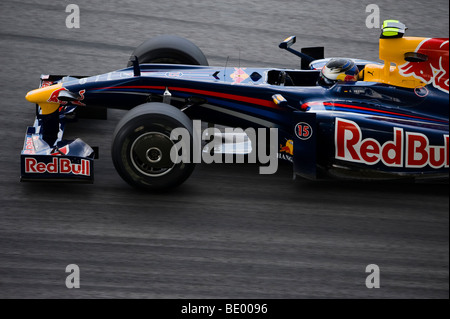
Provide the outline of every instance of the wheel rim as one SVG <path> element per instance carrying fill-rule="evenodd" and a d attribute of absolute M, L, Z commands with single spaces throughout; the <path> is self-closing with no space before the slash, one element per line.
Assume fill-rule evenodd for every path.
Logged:
<path fill-rule="evenodd" d="M 174 142 L 166 135 L 158 132 L 148 132 L 141 135 L 133 141 L 130 150 L 130 154 L 131 162 L 136 170 L 145 175 L 151 177 L 155 177 L 162 176 L 168 173 L 173 169 L 175 165 L 170 158 L 170 149 L 174 146 Z"/>
<path fill-rule="evenodd" d="M 162 153 L 160 149 L 156 147 L 152 147 L 146 151 L 146 158 L 149 162 L 153 163 L 157 163 L 161 161 L 162 157 Z"/>

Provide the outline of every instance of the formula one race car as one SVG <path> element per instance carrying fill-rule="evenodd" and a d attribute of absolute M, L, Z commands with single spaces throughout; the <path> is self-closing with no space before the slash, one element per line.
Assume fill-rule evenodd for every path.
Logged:
<path fill-rule="evenodd" d="M 409 178 L 414 179 L 448 179 L 449 167 L 449 39 L 404 37 L 406 26 L 395 20 L 384 21 L 379 43 L 379 56 L 383 63 L 357 59 L 323 58 L 323 47 L 305 48 L 300 52 L 292 48 L 296 40 L 294 36 L 287 38 L 279 46 L 301 57 L 301 69 L 212 67 L 198 47 L 188 40 L 174 36 L 162 36 L 145 41 L 132 54 L 127 68 L 95 76 L 85 77 L 42 75 L 39 89 L 28 92 L 25 99 L 36 104 L 36 119 L 33 127 L 28 127 L 21 156 L 21 181 L 44 180 L 93 182 L 96 151 L 80 139 L 64 140 L 63 134 L 66 124 L 82 116 L 103 118 L 108 107 L 130 110 L 118 124 L 112 139 L 112 160 L 120 176 L 132 186 L 149 189 L 163 189 L 178 186 L 191 175 L 200 153 L 219 154 L 237 153 L 250 155 L 265 145 L 275 149 L 276 157 L 293 163 L 294 175 L 314 179 L 334 178 L 379 179 Z M 250 137 L 247 129 L 240 144 L 236 142 L 239 134 L 235 130 L 228 136 L 214 129 L 208 138 L 220 141 L 209 148 L 195 145 L 198 134 L 194 120 L 236 128 L 254 128 L 259 140 Z M 266 142 L 266 132 L 277 131 L 277 140 Z"/>

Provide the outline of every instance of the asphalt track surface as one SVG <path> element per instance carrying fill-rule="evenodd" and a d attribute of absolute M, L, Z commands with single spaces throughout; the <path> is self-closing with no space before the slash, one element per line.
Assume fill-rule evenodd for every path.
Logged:
<path fill-rule="evenodd" d="M 224 65 L 228 55 L 230 65 L 293 67 L 298 65 L 297 58 L 278 49 L 277 44 L 288 35 L 296 34 L 300 46 L 326 45 L 326 56 L 355 56 L 376 60 L 378 30 L 365 28 L 366 5 L 374 1 L 163 1 L 76 1 L 81 11 L 81 29 L 65 28 L 67 2 L 25 0 L 0 2 L 0 191 L 0 298 L 272 298 L 291 299 L 314 298 L 449 298 L 449 184 L 427 184 L 293 181 L 291 167 L 283 165 L 275 175 L 259 175 L 256 165 L 200 165 L 188 181 L 173 192 L 157 194 L 139 192 L 129 187 L 116 173 L 110 157 L 111 134 L 124 112 L 110 111 L 108 121 L 85 120 L 70 128 L 70 134 L 80 137 L 91 145 L 100 147 L 100 158 L 96 162 L 96 180 L 94 185 L 19 183 L 20 155 L 26 127 L 34 122 L 34 107 L 23 98 L 27 91 L 36 88 L 40 73 L 89 75 L 104 73 L 124 67 L 133 48 L 146 39 L 161 34 L 175 34 L 189 38 L 204 51 L 211 65 Z M 398 18 L 409 26 L 409 35 L 448 37 L 448 1 L 403 1 L 377 1 L 383 18 Z M 365 287 L 366 267 L 369 263 L 379 265 L 381 273 L 381 289 L 369 289 Z M 67 289 L 65 267 L 77 263 L 81 273 L 81 289 Z"/>

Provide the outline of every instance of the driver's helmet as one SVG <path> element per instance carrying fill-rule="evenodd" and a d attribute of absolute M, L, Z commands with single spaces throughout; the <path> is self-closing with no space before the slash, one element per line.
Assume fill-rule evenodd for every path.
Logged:
<path fill-rule="evenodd" d="M 331 85 L 339 81 L 358 81 L 359 70 L 357 66 L 354 61 L 350 59 L 338 58 L 333 58 L 328 61 L 325 66 L 321 69 L 320 78 L 320 82 L 326 85 Z"/>

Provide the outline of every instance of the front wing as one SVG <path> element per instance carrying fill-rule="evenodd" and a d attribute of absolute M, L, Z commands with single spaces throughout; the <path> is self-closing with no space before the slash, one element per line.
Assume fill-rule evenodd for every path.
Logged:
<path fill-rule="evenodd" d="M 36 118 L 33 125 L 27 128 L 23 148 L 21 152 L 21 181 L 63 181 L 93 183 L 94 177 L 94 159 L 99 153 L 79 138 L 72 140 L 67 140 L 63 139 L 64 131 L 67 123 L 76 119 L 76 106 L 67 105 L 60 108 L 59 112 L 51 118 L 42 114 L 38 105 L 36 105 Z M 54 83 L 62 79 L 62 76 L 54 76 L 42 75 L 41 80 L 40 87 Z M 49 140 L 47 136 L 49 131 L 54 131 L 56 138 Z"/>

